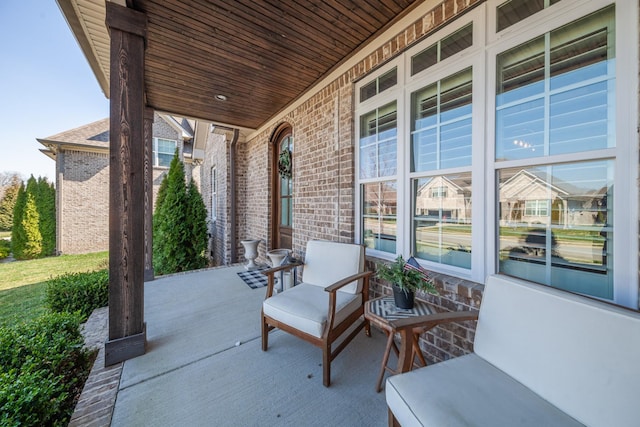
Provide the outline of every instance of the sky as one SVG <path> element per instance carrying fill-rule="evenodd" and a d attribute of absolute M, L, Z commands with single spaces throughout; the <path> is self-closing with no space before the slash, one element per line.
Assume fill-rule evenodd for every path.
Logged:
<path fill-rule="evenodd" d="M 109 117 L 109 104 L 55 0 L 0 0 L 0 172 L 18 172 L 25 180 L 31 175 L 37 177 L 46 177 L 55 184 L 55 162 L 39 151 L 43 146 L 35 138 L 44 138 Z"/>

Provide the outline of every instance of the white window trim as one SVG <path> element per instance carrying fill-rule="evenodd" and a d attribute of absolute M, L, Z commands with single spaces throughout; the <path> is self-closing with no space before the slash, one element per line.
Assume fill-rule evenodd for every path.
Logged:
<path fill-rule="evenodd" d="M 615 184 L 619 194 L 628 194 L 632 196 L 625 200 L 619 196 L 614 199 L 614 211 L 617 215 L 614 219 L 614 230 L 619 229 L 614 241 L 614 302 L 627 306 L 637 308 L 639 303 L 638 286 L 638 273 L 639 231 L 638 224 L 640 213 L 638 202 L 639 187 L 638 182 L 639 160 L 638 139 L 638 96 L 640 88 L 638 87 L 639 63 L 637 39 L 638 31 L 638 1 L 623 1 L 616 3 L 616 45 L 618 54 L 616 56 L 616 87 L 625 89 L 616 91 L 616 116 L 620 119 L 616 120 L 616 134 L 618 138 L 632 142 L 617 158 Z M 616 225 L 620 223 L 624 224 L 624 231 Z M 627 287 L 619 286 L 618 283 L 628 283 Z M 628 255 L 624 258 L 616 255 L 623 253 Z M 616 150 L 622 149 L 617 145 Z"/>
<path fill-rule="evenodd" d="M 159 164 L 158 149 L 158 142 L 160 139 L 168 141 L 171 141 L 175 143 L 176 148 L 178 148 L 178 141 L 170 138 L 157 137 L 153 137 L 152 150 L 152 167 L 155 168 L 167 169 L 170 167 L 168 166 L 160 166 Z M 173 157 L 173 152 L 172 155 Z"/>
<path fill-rule="evenodd" d="M 563 0 L 495 34 L 495 8 L 505 0 L 489 0 L 406 51 L 397 58 L 355 84 L 355 164 L 359 166 L 360 115 L 393 101 L 397 101 L 398 127 L 397 131 L 398 163 L 396 176 L 387 178 L 397 181 L 397 253 L 409 256 L 411 249 L 411 179 L 414 175 L 407 170 L 410 163 L 410 93 L 424 86 L 465 68 L 465 63 L 473 67 L 473 102 L 472 123 L 473 129 L 472 156 L 472 271 L 422 260 L 423 265 L 432 270 L 482 283 L 487 275 L 496 273 L 498 260 L 496 250 L 498 241 L 496 218 L 498 194 L 496 176 L 497 169 L 543 164 L 548 165 L 582 160 L 615 159 L 613 241 L 614 303 L 634 308 L 638 308 L 638 225 L 640 210 L 638 202 L 639 159 L 638 140 L 638 52 L 637 45 L 638 23 L 638 3 L 634 0 Z M 495 116 L 496 56 L 502 52 L 614 3 L 616 7 L 616 147 L 590 152 L 567 154 L 540 158 L 495 162 Z M 473 46 L 410 77 L 410 61 L 412 56 L 474 20 L 474 39 Z M 396 86 L 359 104 L 359 87 L 393 68 L 398 68 L 398 82 Z M 361 184 L 380 181 L 359 179 L 359 169 L 355 168 L 355 195 L 356 241 L 361 241 Z M 397 255 L 367 248 L 367 254 L 385 259 L 392 259 Z M 631 198 L 623 198 L 623 194 L 630 194 Z"/>

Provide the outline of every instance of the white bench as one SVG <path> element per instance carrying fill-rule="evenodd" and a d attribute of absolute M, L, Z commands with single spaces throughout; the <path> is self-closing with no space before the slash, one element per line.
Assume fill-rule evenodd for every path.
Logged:
<path fill-rule="evenodd" d="M 640 313 L 613 305 L 501 275 L 494 275 L 487 278 L 474 341 L 474 353 L 388 378 L 386 386 L 386 399 L 389 410 L 389 424 L 398 423 L 403 426 L 576 426 L 580 425 L 609 427 L 640 426 Z"/>

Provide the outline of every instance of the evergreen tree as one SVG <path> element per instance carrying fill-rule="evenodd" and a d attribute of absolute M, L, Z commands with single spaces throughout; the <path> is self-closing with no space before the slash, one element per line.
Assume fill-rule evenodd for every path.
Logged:
<path fill-rule="evenodd" d="M 206 265 L 205 251 L 207 244 L 206 209 L 201 196 L 193 180 L 188 187 L 185 182 L 184 165 L 180 162 L 177 150 L 168 171 L 162 183 L 157 196 L 155 212 L 153 218 L 153 259 L 155 271 L 159 274 L 164 274 L 201 268 Z"/>
<path fill-rule="evenodd" d="M 19 190 L 22 184 L 20 177 L 16 174 L 11 177 L 9 183 L 6 187 L 0 203 L 0 231 L 8 231 L 12 229 L 13 223 L 13 212 Z"/>
<path fill-rule="evenodd" d="M 37 183 L 37 187 L 35 195 L 35 200 L 39 216 L 39 228 L 42 238 L 42 256 L 49 256 L 54 254 L 56 247 L 56 222 L 55 199 L 55 188 L 44 178 L 39 177 Z"/>
<path fill-rule="evenodd" d="M 27 198 L 26 189 L 23 183 L 21 183 L 13 210 L 13 222 L 11 240 L 11 249 L 15 258 L 22 259 L 26 242 L 26 236 L 22 221 Z"/>
<path fill-rule="evenodd" d="M 161 183 L 156 196 L 155 204 L 156 208 L 159 204 L 162 204 L 167 191 L 168 180 L 166 179 L 168 175 L 165 175 Z"/>
<path fill-rule="evenodd" d="M 33 174 L 28 180 L 26 186 L 21 186 L 18 192 L 13 212 L 12 243 L 12 249 L 15 259 L 30 259 L 43 256 L 48 256 L 54 253 L 56 244 L 55 203 L 55 189 L 45 178 L 34 179 Z"/>
<path fill-rule="evenodd" d="M 183 165 L 180 161 L 177 150 L 171 163 L 169 171 L 160 187 L 165 187 L 162 196 L 158 197 L 153 220 L 153 259 L 155 271 L 159 274 L 165 274 L 184 271 L 187 263 L 187 255 L 184 249 L 188 238 L 186 203 L 187 197 L 187 190 Z"/>
<path fill-rule="evenodd" d="M 33 259 L 41 256 L 42 250 L 42 237 L 39 228 L 39 216 L 35 200 L 35 199 L 31 193 L 27 192 L 23 218 L 22 219 L 22 225 L 26 238 L 24 248 L 19 257 L 14 254 L 15 257 L 19 259 Z"/>
<path fill-rule="evenodd" d="M 190 269 L 196 269 L 205 267 L 207 262 L 205 254 L 207 246 L 207 226 L 206 222 L 207 216 L 207 211 L 201 195 L 193 179 L 192 178 L 188 188 L 187 197 L 187 221 L 190 235 L 188 240 L 190 244 L 188 249 L 190 261 Z"/>

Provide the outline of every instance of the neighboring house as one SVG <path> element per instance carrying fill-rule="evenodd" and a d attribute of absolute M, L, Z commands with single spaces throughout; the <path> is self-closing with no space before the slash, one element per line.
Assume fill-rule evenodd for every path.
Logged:
<path fill-rule="evenodd" d="M 191 0 L 128 2 L 130 9 L 106 2 L 107 27 L 90 25 L 98 12 L 105 13 L 104 0 L 58 0 L 105 94 L 114 86 L 145 88 L 126 100 L 162 111 L 174 111 L 215 125 L 203 146 L 200 178 L 213 223 L 214 254 L 222 265 L 242 260 L 241 239 L 262 239 L 260 255 L 273 248 L 290 247 L 301 257 L 311 238 L 365 243 L 369 263 L 415 254 L 423 266 L 435 274 L 446 309 L 479 306 L 487 274 L 503 273 L 596 297 L 637 310 L 639 306 L 638 106 L 639 102 L 638 0 L 560 0 L 538 1 L 470 0 L 380 1 L 380 8 L 368 1 L 352 0 L 348 8 L 340 2 L 243 2 L 233 3 L 209 0 L 210 10 Z M 460 328 L 433 339 L 432 358 L 442 360 L 471 350 L 474 331 Z M 539 245 L 532 262 L 506 263 L 503 249 L 531 231 L 530 246 Z M 146 62 L 115 64 L 144 72 L 114 74 L 107 48 L 111 43 L 145 58 Z M 281 177 L 279 160 L 285 148 L 292 150 L 292 175 Z M 197 46 L 193 56 L 176 58 L 177 45 Z M 138 46 L 138 51 L 109 38 L 110 31 Z M 372 294 L 386 292 L 375 280 Z"/>
<path fill-rule="evenodd" d="M 37 140 L 47 148 L 40 150 L 56 162 L 56 209 L 57 229 L 56 233 L 57 249 L 58 254 L 75 254 L 108 250 L 109 192 L 109 118 Z M 191 164 L 193 129 L 193 122 L 167 115 L 155 114 L 153 126 L 153 199 L 155 204 L 155 197 L 177 148 L 187 164 Z M 191 168 L 185 167 L 186 173 L 190 174 Z"/>

